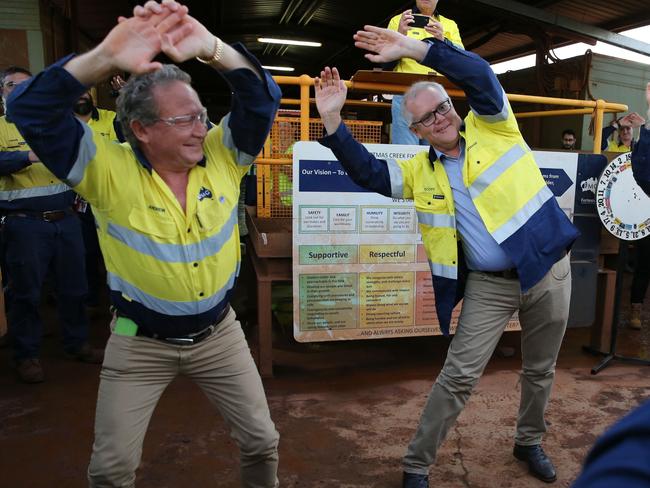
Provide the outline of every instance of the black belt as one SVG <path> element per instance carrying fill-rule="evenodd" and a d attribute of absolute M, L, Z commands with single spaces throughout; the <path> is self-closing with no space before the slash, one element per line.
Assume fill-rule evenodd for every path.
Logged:
<path fill-rule="evenodd" d="M 480 271 L 483 273 L 491 276 L 498 277 L 506 279 L 519 279 L 518 272 L 516 268 L 510 268 L 505 270 L 499 271 Z M 566 251 L 562 251 L 560 258 L 556 262 L 561 260 L 567 255 Z"/>
<path fill-rule="evenodd" d="M 66 209 L 62 210 L 38 211 L 26 210 L 14 211 L 10 211 L 5 214 L 6 216 L 26 218 L 31 218 L 45 221 L 46 222 L 54 222 L 59 221 L 63 219 L 69 215 L 73 215 L 73 211 L 70 209 Z"/>
<path fill-rule="evenodd" d="M 139 326 L 136 335 L 151 338 L 175 345 L 188 346 L 197 344 L 210 337 L 217 328 L 220 322 L 224 320 L 230 309 L 230 305 L 226 305 L 218 314 L 214 322 L 214 323 L 199 331 L 182 336 L 172 337 L 162 337 L 158 334 L 150 332 L 140 327 Z"/>
<path fill-rule="evenodd" d="M 508 279 L 519 279 L 518 273 L 516 268 L 510 268 L 505 270 L 499 271 L 480 271 L 483 273 L 491 276 Z"/>

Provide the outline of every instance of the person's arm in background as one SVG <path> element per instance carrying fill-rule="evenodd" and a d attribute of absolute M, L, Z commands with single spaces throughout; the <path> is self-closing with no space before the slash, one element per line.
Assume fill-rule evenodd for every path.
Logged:
<path fill-rule="evenodd" d="M 618 123 L 618 119 L 611 122 L 609 126 L 603 127 L 601 137 L 601 149 L 602 151 L 606 150 L 609 144 L 609 139 L 618 128 L 619 127 Z"/>
<path fill-rule="evenodd" d="M 33 163 L 39 161 L 39 159 L 33 151 L 19 151 L 3 150 L 0 146 L 0 176 L 6 176 L 17 172 L 29 166 Z"/>
<path fill-rule="evenodd" d="M 634 410 L 607 430 L 597 441 L 590 452 L 581 473 L 575 481 L 571 488 L 645 488 L 649 486 L 650 474 L 650 402 L 646 402 Z"/>
<path fill-rule="evenodd" d="M 335 156 L 343 166 L 352 180 L 360 186 L 372 191 L 388 196 L 393 196 L 397 198 L 408 198 L 392 193 L 389 168 L 386 160 L 379 160 L 369 153 L 363 145 L 356 141 L 347 128 L 342 122 L 341 111 L 347 96 L 347 88 L 343 80 L 341 80 L 337 69 L 326 67 L 321 72 L 320 77 L 315 78 L 314 85 L 316 104 L 318 110 L 327 135 L 318 142 L 331 149 Z"/>
<path fill-rule="evenodd" d="M 633 174 L 636 181 L 646 194 L 650 196 L 650 130 L 647 125 L 640 128 L 640 136 L 638 142 L 634 145 L 631 157 Z M 650 83 L 648 83 L 646 89 L 646 97 L 648 104 L 648 115 L 650 124 Z"/>

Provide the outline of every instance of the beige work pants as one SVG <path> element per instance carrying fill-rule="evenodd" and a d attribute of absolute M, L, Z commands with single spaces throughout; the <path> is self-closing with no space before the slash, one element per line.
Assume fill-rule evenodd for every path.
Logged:
<path fill-rule="evenodd" d="M 248 488 L 272 488 L 278 486 L 277 473 L 279 436 L 271 419 L 261 380 L 256 368 L 240 325 L 232 308 L 212 335 L 198 344 L 191 346 L 175 346 L 151 338 L 122 336 L 113 333 L 107 344 L 98 395 L 93 451 L 88 471 L 90 487 L 135 487 L 135 472 L 140 462 L 144 437 L 155 406 L 168 384 L 178 375 L 185 375 L 197 383 L 224 418 L 239 449 L 242 486 Z M 178 409 L 185 408 L 182 401 L 177 404 Z"/>
<path fill-rule="evenodd" d="M 571 278 L 569 257 L 565 256 L 556 263 L 542 280 L 526 293 L 522 294 L 518 280 L 510 280 L 478 272 L 470 272 L 468 279 L 458 328 L 450 346 L 444 366 L 435 383 L 422 413 L 418 427 L 403 460 L 403 471 L 416 474 L 428 474 L 429 467 L 435 460 L 437 451 L 464 406 L 494 351 L 507 323 L 517 309 L 521 326 L 521 351 L 522 355 L 521 396 L 516 430 L 515 443 L 525 446 L 539 444 L 546 429 L 544 415 L 554 378 L 556 361 L 567 324 L 571 291 Z"/>

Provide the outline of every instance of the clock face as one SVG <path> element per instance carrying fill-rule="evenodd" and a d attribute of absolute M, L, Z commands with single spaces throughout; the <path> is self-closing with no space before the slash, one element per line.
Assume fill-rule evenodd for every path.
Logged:
<path fill-rule="evenodd" d="M 612 160 L 603 171 L 597 184 L 596 202 L 597 210 L 602 223 L 609 232 L 618 238 L 631 241 L 641 239 L 650 235 L 650 199 L 637 184 L 633 176 L 631 161 L 631 153 L 624 153 Z"/>

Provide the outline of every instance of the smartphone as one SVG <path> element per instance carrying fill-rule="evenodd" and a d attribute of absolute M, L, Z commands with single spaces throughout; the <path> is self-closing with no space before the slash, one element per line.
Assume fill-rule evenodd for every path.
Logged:
<path fill-rule="evenodd" d="M 429 23 L 430 17 L 425 15 L 418 14 L 414 14 L 413 16 L 414 18 L 414 22 L 409 25 L 409 27 L 414 27 L 423 28 Z"/>

